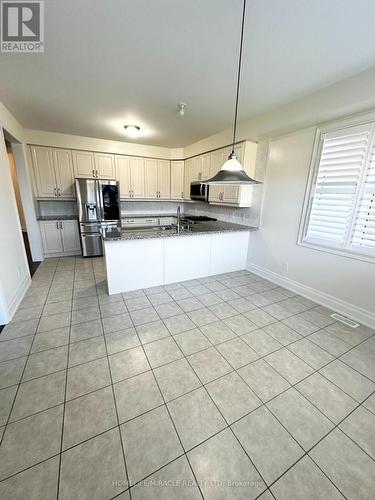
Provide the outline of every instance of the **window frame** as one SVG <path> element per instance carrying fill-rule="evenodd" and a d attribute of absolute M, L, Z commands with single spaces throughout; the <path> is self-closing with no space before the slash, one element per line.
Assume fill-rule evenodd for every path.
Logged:
<path fill-rule="evenodd" d="M 313 191 L 318 173 L 323 145 L 323 138 L 324 134 L 358 125 L 364 125 L 370 122 L 375 122 L 375 110 L 368 113 L 326 123 L 317 126 L 315 130 L 315 134 L 311 156 L 308 177 L 305 189 L 303 206 L 301 214 L 297 241 L 297 245 L 307 248 L 332 254 L 339 255 L 343 257 L 368 262 L 375 263 L 375 255 L 364 253 L 359 253 L 348 248 L 335 248 L 323 242 L 313 242 L 305 240 L 309 222 L 309 217 L 313 195 Z"/>

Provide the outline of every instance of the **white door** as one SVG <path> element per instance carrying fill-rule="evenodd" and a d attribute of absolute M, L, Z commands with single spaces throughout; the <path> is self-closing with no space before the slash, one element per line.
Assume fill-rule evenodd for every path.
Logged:
<path fill-rule="evenodd" d="M 224 188 L 223 196 L 223 200 L 221 200 L 225 203 L 231 203 L 235 204 L 239 203 L 240 187 L 239 185 L 225 185 Z"/>
<path fill-rule="evenodd" d="M 96 177 L 96 174 L 94 160 L 94 153 L 87 151 L 81 151 L 73 150 L 72 153 L 73 162 L 75 177 L 91 178 Z"/>
<path fill-rule="evenodd" d="M 185 196 L 185 199 L 190 199 L 190 185 L 193 180 L 193 159 L 189 159 L 184 162 L 185 164 L 185 171 L 184 175 L 185 179 L 185 188 L 184 192 Z"/>
<path fill-rule="evenodd" d="M 145 177 L 144 158 L 130 157 L 129 162 L 130 168 L 131 180 L 132 198 L 145 198 Z"/>
<path fill-rule="evenodd" d="M 184 199 L 184 161 L 171 161 L 171 199 Z"/>
<path fill-rule="evenodd" d="M 224 150 L 220 149 L 210 153 L 210 177 L 216 175 L 221 168 L 224 162 Z M 223 185 L 210 185 L 209 188 L 209 201 L 216 202 L 220 202 L 222 197 L 223 189 Z"/>
<path fill-rule="evenodd" d="M 71 152 L 70 150 L 62 149 L 54 149 L 53 151 L 55 170 L 56 179 L 57 183 L 58 197 L 63 198 L 75 198 L 74 179 L 74 175 Z"/>
<path fill-rule="evenodd" d="M 145 179 L 145 198 L 158 198 L 158 167 L 156 159 L 144 159 Z"/>
<path fill-rule="evenodd" d="M 115 179 L 115 168 L 114 155 L 110 154 L 102 153 L 95 153 L 95 164 L 96 174 L 98 178 L 105 179 Z"/>
<path fill-rule="evenodd" d="M 120 192 L 120 198 L 131 198 L 131 181 L 130 166 L 129 157 L 125 156 L 117 156 L 117 154 L 115 158 L 116 170 L 116 178 L 119 182 Z"/>
<path fill-rule="evenodd" d="M 159 198 L 164 199 L 170 199 L 170 188 L 171 176 L 170 169 L 171 169 L 169 160 L 158 160 L 158 186 Z"/>
<path fill-rule="evenodd" d="M 51 148 L 36 146 L 31 146 L 31 151 L 34 170 L 34 174 L 37 193 L 37 197 L 46 198 L 55 198 L 57 195 L 55 173 L 53 161 L 53 156 Z"/>
<path fill-rule="evenodd" d="M 80 252 L 81 248 L 79 235 L 78 224 L 76 220 L 67 220 L 65 221 L 61 221 L 60 224 L 61 230 L 60 228 L 62 243 L 62 247 L 64 252 Z"/>
<path fill-rule="evenodd" d="M 209 178 L 210 174 L 210 155 L 208 152 L 207 154 L 201 155 L 201 168 L 200 175 L 201 173 L 200 180 L 206 180 Z"/>
<path fill-rule="evenodd" d="M 40 221 L 40 228 L 44 251 L 45 254 L 61 253 L 63 250 L 61 235 L 61 229 L 60 231 L 59 221 Z"/>

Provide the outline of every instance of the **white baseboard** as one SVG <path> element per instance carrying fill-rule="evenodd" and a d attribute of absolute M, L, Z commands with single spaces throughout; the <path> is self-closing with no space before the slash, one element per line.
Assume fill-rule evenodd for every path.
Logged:
<path fill-rule="evenodd" d="M 351 304 L 338 298 L 326 293 L 310 287 L 257 265 L 248 263 L 247 270 L 264 278 L 276 284 L 301 295 L 341 314 L 371 328 L 375 329 L 375 313 Z"/>
<path fill-rule="evenodd" d="M 13 298 L 9 304 L 8 305 L 7 318 L 7 322 L 11 321 L 17 309 L 29 287 L 31 283 L 31 279 L 30 275 L 27 275 L 24 280 L 20 283 Z"/>

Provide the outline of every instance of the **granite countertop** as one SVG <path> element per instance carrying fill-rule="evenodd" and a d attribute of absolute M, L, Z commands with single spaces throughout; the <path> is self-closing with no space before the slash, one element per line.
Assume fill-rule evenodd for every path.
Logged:
<path fill-rule="evenodd" d="M 76 220 L 78 219 L 78 215 L 49 215 L 47 216 L 38 216 L 37 219 L 39 221 L 44 221 L 63 220 Z"/>
<path fill-rule="evenodd" d="M 109 241 L 158 238 L 171 237 L 186 236 L 198 234 L 203 234 L 246 231 L 254 231 L 258 229 L 257 227 L 243 225 L 220 221 L 203 221 L 191 225 L 186 229 L 181 229 L 180 233 L 177 233 L 176 228 L 166 229 L 165 230 L 145 228 L 136 230 L 119 228 L 115 229 L 102 230 L 102 235 L 104 240 Z"/>

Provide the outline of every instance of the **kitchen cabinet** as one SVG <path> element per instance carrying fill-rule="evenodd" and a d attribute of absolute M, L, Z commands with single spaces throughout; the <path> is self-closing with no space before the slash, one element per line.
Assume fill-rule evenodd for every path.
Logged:
<path fill-rule="evenodd" d="M 189 158 L 191 159 L 185 160 L 185 170 L 184 174 L 185 180 L 184 185 L 185 183 L 184 198 L 186 199 L 190 199 L 190 186 L 191 182 L 193 182 L 194 175 L 193 168 L 193 159 Z"/>
<path fill-rule="evenodd" d="M 251 207 L 252 195 L 254 186 L 250 185 L 212 185 L 209 189 L 209 204 L 240 207 Z M 254 177 L 256 153 L 256 143 L 245 142 L 235 145 L 235 151 L 238 159 L 250 177 Z M 214 176 L 220 169 L 230 154 L 232 149 L 231 147 L 225 147 L 210 153 L 210 176 Z"/>
<path fill-rule="evenodd" d="M 73 149 L 72 154 L 74 170 L 75 177 L 92 178 L 96 177 L 94 156 L 94 152 L 74 150 Z"/>
<path fill-rule="evenodd" d="M 95 153 L 88 151 L 84 151 L 72 150 L 75 177 L 92 178 L 115 179 L 115 168 L 114 155 L 103 153 Z"/>
<path fill-rule="evenodd" d="M 170 199 L 170 160 L 159 160 L 148 158 L 144 159 L 145 183 L 145 198 L 150 199 Z"/>
<path fill-rule="evenodd" d="M 168 160 L 158 160 L 158 167 L 157 171 L 158 179 L 158 191 L 160 199 L 169 199 L 170 197 L 171 168 L 170 161 Z"/>
<path fill-rule="evenodd" d="M 184 199 L 184 191 L 185 187 L 184 184 L 184 161 L 171 161 L 171 199 L 181 200 Z"/>
<path fill-rule="evenodd" d="M 81 252 L 80 238 L 78 226 L 78 222 L 75 220 L 49 220 L 39 222 L 45 257 L 46 256 L 73 255 L 79 255 Z"/>
<path fill-rule="evenodd" d="M 52 148 L 40 146 L 31 146 L 30 148 L 32 159 L 36 193 L 37 198 L 59 198 L 72 199 L 75 197 L 74 184 L 74 178 L 71 151 L 66 149 Z"/>
<path fill-rule="evenodd" d="M 116 169 L 116 178 L 119 182 L 120 186 L 120 198 L 124 199 L 143 198 L 145 197 L 145 185 L 144 162 L 143 158 L 116 155 L 115 159 Z"/>
<path fill-rule="evenodd" d="M 94 155 L 96 175 L 97 178 L 114 180 L 116 178 L 115 171 L 115 166 L 114 155 L 110 154 L 102 153 L 95 153 Z"/>

